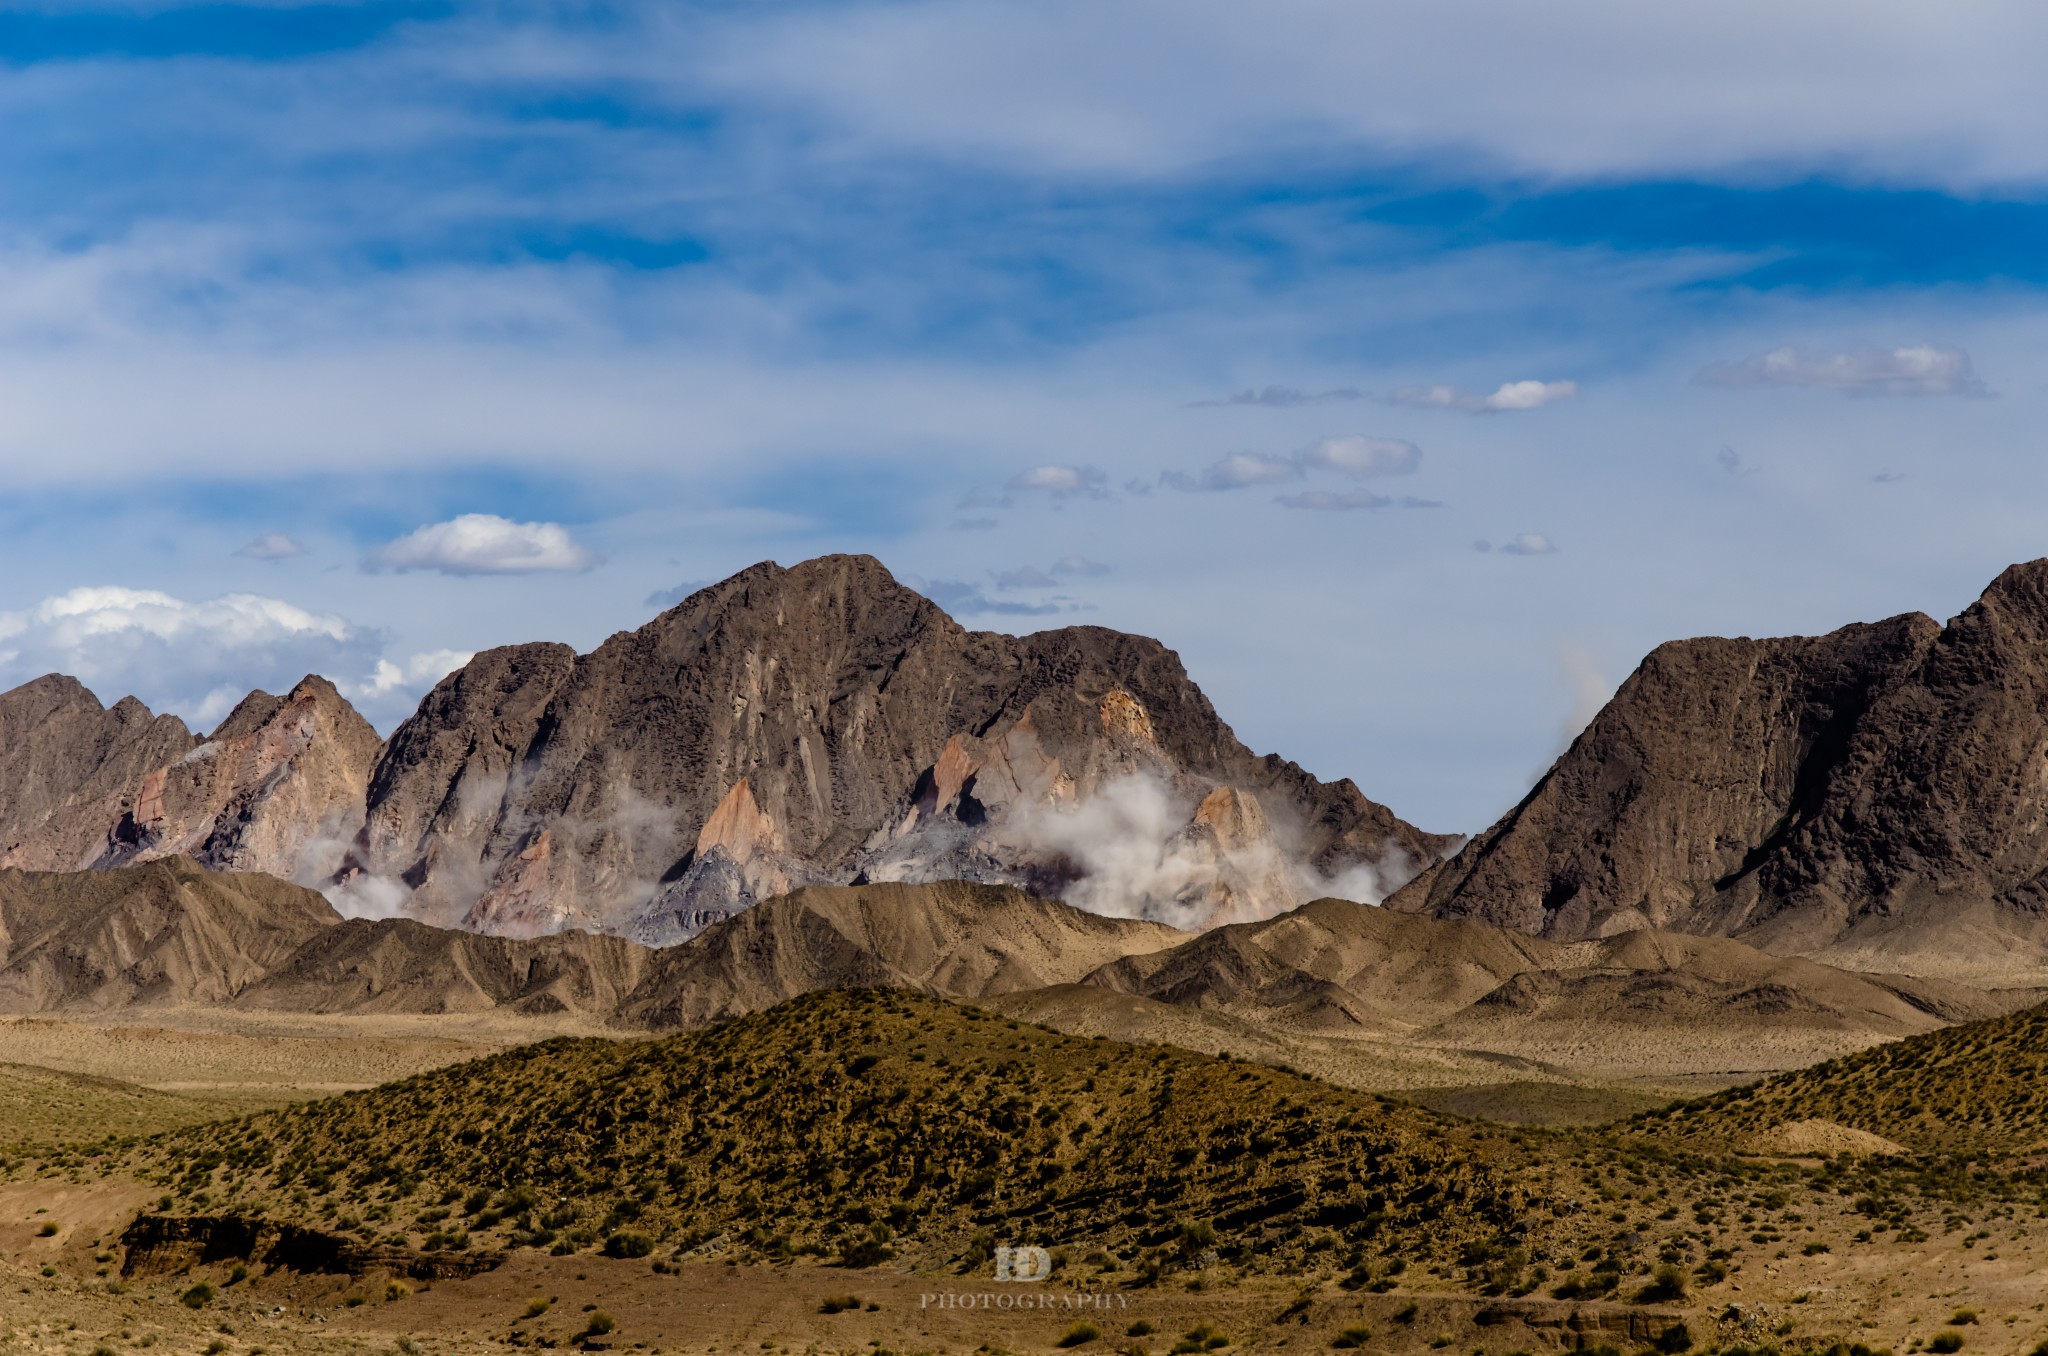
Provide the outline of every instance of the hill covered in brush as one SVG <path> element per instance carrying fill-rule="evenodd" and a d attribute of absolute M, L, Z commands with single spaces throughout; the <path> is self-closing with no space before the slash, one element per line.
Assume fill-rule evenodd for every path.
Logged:
<path fill-rule="evenodd" d="M 978 1263 L 994 1241 L 1085 1247 L 1160 1266 L 1213 1249 L 1240 1264 L 1297 1265 L 1325 1247 L 1418 1260 L 1501 1235 L 1533 1207 L 1504 1136 L 1280 1071 L 1172 1050 L 1079 1039 L 901 991 L 820 992 L 712 1030 L 653 1041 L 556 1040 L 331 1100 L 150 1141 L 130 1165 L 170 1187 L 179 1211 L 257 1212 L 391 1246 L 683 1252 L 694 1249 L 757 1258 L 815 1255 L 863 1266 L 902 1253 L 928 1265 Z"/>
<path fill-rule="evenodd" d="M 2037 1006 L 2007 1015 L 1914 1036 L 1669 1109 L 1637 1121 L 1641 1127 L 1701 1143 L 1737 1146 L 1782 1126 L 1816 1119 L 1887 1139 L 1916 1152 L 2022 1154 L 2048 1149 L 2048 1006 Z"/>

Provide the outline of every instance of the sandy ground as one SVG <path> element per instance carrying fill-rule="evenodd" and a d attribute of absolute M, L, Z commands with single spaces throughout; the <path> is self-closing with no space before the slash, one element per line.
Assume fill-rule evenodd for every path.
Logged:
<path fill-rule="evenodd" d="M 375 1085 L 551 1036 L 602 1034 L 585 1025 L 501 1016 L 270 1016 L 187 1009 L 130 1010 L 101 1019 L 22 1017 L 0 1018 L 0 1061 L 126 1081 L 164 1091 L 228 1091 L 287 1100 Z"/>
<path fill-rule="evenodd" d="M 2048 1333 L 2048 1230 L 2009 1223 L 1963 1246 L 1964 1230 L 1917 1244 L 1837 1242 L 1831 1254 L 1752 1255 L 1723 1283 L 1675 1305 L 1576 1304 L 1539 1298 L 1507 1304 L 1443 1291 L 1428 1281 L 1383 1295 L 1345 1293 L 1327 1276 L 1294 1279 L 1201 1277 L 1203 1288 L 1001 1283 L 989 1277 L 915 1276 L 887 1268 L 747 1267 L 696 1261 L 659 1273 L 647 1261 L 517 1254 L 499 1269 L 469 1280 L 393 1284 L 389 1278 L 256 1273 L 236 1283 L 223 1263 L 179 1275 L 122 1279 L 109 1235 L 144 1194 L 136 1187 L 17 1183 L 0 1190 L 0 1351 L 84 1356 L 96 1350 L 223 1354 L 365 1352 L 455 1353 L 592 1346 L 620 1351 L 733 1353 L 1050 1352 L 1084 1320 L 1100 1332 L 1075 1349 L 1107 1353 L 1136 1344 L 1156 1356 L 1200 1325 L 1227 1336 L 1232 1351 L 1324 1350 L 1347 1327 L 1371 1329 L 1367 1349 L 1401 1353 L 1440 1350 L 1500 1356 L 1565 1348 L 1578 1339 L 1639 1351 L 1647 1342 L 1626 1335 L 1644 1316 L 1683 1317 L 1699 1346 L 1856 1341 L 1901 1351 L 1944 1330 L 1963 1335 L 1965 1352 L 2026 1353 Z M 211 1303 L 190 1310 L 178 1298 L 201 1279 L 216 1287 Z M 582 1341 L 597 1313 L 613 1320 L 608 1334 Z M 857 1296 L 858 1307 L 826 1314 L 826 1298 Z M 37 1221 L 62 1219 L 57 1236 L 37 1237 Z M 1815 1221 L 1817 1237 L 1837 1232 L 1834 1217 Z M 1948 1321 L 1967 1306 L 1975 1320 L 1959 1327 Z"/>

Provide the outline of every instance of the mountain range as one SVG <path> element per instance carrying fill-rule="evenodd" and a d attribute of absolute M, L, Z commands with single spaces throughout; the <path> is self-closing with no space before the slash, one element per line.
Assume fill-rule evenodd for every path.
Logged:
<path fill-rule="evenodd" d="M 1196 925 L 1267 916 L 1333 890 L 1378 898 L 1454 842 L 1409 826 L 1348 782 L 1322 783 L 1292 763 L 1245 749 L 1162 644 L 1100 628 L 1071 627 L 1020 638 L 966 630 L 865 556 L 748 568 L 586 655 L 546 642 L 484 651 L 439 684 L 384 742 L 328 681 L 311 676 L 282 698 L 254 692 L 208 737 L 127 697 L 107 710 L 75 679 L 48 675 L 0 697 L 0 864 L 45 870 L 96 869 L 183 855 L 212 868 L 261 871 L 324 888 L 348 913 L 405 917 L 514 938 L 585 928 L 664 945 L 763 899 L 808 884 L 956 879 L 1014 885 L 1107 913 Z"/>
<path fill-rule="evenodd" d="M 764 562 L 585 653 L 545 642 L 485 651 L 440 682 L 386 741 L 328 683 L 311 676 L 283 697 L 254 692 L 205 737 L 127 697 L 106 709 L 78 681 L 52 674 L 0 695 L 0 865 L 47 871 L 106 869 L 182 855 L 207 868 L 264 872 L 319 888 L 347 915 L 404 919 L 512 940 L 583 931 L 664 946 L 803 887 L 954 880 L 1005 886 L 1101 914 L 1205 931 L 1265 923 L 1322 896 L 1343 896 L 1445 921 L 1472 920 L 1546 943 L 1586 943 L 1642 930 L 1737 940 L 1762 951 L 1848 969 L 2015 987 L 2048 981 L 2048 562 L 2013 566 L 1947 625 L 1915 613 L 1812 637 L 1679 640 L 1656 648 L 1515 809 L 1469 842 L 1417 829 L 1357 790 L 1244 748 L 1164 645 L 1097 627 L 1069 627 L 1018 637 L 966 630 L 867 556 L 831 556 L 787 568 Z M 1294 1003 L 1370 1021 L 1375 999 L 1308 988 Z M 1119 983 L 1171 984 L 1128 966 Z M 1216 951 L 1219 975 L 1247 960 Z"/>

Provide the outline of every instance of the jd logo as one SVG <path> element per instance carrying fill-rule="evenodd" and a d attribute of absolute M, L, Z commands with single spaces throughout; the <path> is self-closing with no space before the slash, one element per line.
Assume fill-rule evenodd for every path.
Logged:
<path fill-rule="evenodd" d="M 1051 1254 L 1045 1249 L 1033 1246 L 1016 1247 L 1002 1246 L 995 1249 L 995 1280 L 1000 1281 L 1034 1282 L 1048 1280 L 1052 1270 Z"/>

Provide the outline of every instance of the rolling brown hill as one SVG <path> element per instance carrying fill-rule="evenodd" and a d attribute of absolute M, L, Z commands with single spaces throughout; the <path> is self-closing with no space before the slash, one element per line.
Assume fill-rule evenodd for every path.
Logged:
<path fill-rule="evenodd" d="M 1808 639 L 1679 641 L 1657 648 L 1524 800 L 1498 823 L 1389 901 L 1395 908 L 1447 918 L 1475 918 L 1548 938 L 1575 939 L 1646 927 L 1735 937 L 1780 954 L 1805 955 L 1842 966 L 2017 985 L 2048 979 L 2048 786 L 2039 775 L 2048 738 L 2048 560 L 2008 568 L 1970 608 L 1944 626 L 1916 613 Z"/>
<path fill-rule="evenodd" d="M 298 948 L 341 920 L 319 893 L 256 873 L 211 873 L 184 859 L 170 859 L 120 871 L 56 873 L 0 869 L 0 1012 L 102 1010 L 144 1004 L 224 1005 L 288 960 Z"/>
<path fill-rule="evenodd" d="M 758 905 L 708 929 L 688 943 L 655 953 L 644 978 L 621 1012 L 634 1025 L 657 1029 L 694 1027 L 773 1006 L 801 994 L 830 988 L 891 987 L 962 999 L 978 999 L 1072 982 L 1122 956 L 1171 946 L 1187 935 L 1158 923 L 1101 917 L 1007 887 L 953 881 L 921 885 L 881 884 L 858 887 L 806 887 Z"/>
<path fill-rule="evenodd" d="M 1816 1121 L 1893 1141 L 1917 1152 L 2008 1155 L 2037 1154 L 2048 1149 L 2048 1006 L 2037 1005 L 2003 1016 L 1915 1036 L 1646 1116 L 1633 1123 L 1641 1131 L 1713 1146 L 1742 1146 L 1786 1126 Z"/>
<path fill-rule="evenodd" d="M 254 1212 L 328 1229 L 351 1228 L 370 1199 L 384 1206 L 360 1227 L 364 1238 L 405 1247 L 592 1249 L 635 1255 L 707 1247 L 721 1256 L 785 1260 L 803 1250 L 865 1268 L 905 1253 L 924 1266 L 986 1263 L 991 1237 L 1159 1258 L 1163 1267 L 1204 1266 L 1203 1249 L 1311 1266 L 1340 1239 L 1352 1265 L 1398 1256 L 1405 1265 L 1450 1261 L 1461 1242 L 1496 1236 L 1530 1209 L 1531 1190 L 1514 1179 L 1523 1159 L 1485 1130 L 1283 1072 L 1167 1049 L 1081 1040 L 901 990 L 817 993 L 706 1031 L 645 1041 L 553 1040 L 318 1103 L 151 1141 L 131 1154 L 132 1165 L 163 1182 L 181 1212 Z"/>
<path fill-rule="evenodd" d="M 1889 1038 L 2004 1013 L 2033 999 L 2032 991 L 1992 993 L 1938 980 L 1852 973 L 1802 959 L 1778 957 L 1729 939 L 1640 931 L 1583 943 L 1556 943 L 1465 920 L 1438 920 L 1330 898 L 1274 919 L 1214 929 L 1171 948 L 1122 958 L 1087 976 L 1086 983 L 1172 1005 L 1201 1007 L 1268 1025 L 1341 1034 L 1418 1034 L 1481 1045 L 1524 1040 L 1535 1025 L 1562 1023 L 1636 1024 L 1663 1037 L 1683 1026 L 1806 1028 Z"/>

